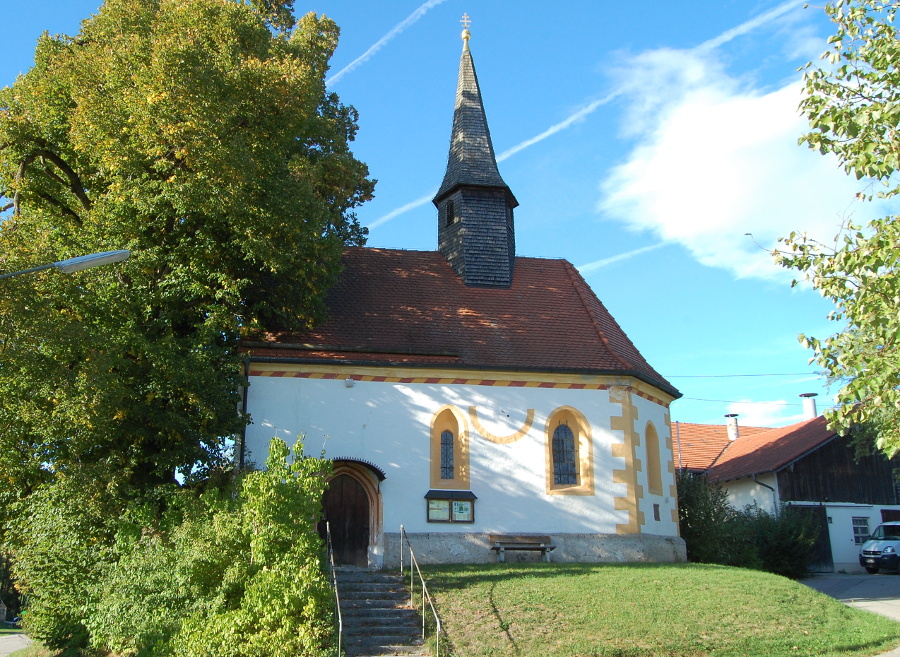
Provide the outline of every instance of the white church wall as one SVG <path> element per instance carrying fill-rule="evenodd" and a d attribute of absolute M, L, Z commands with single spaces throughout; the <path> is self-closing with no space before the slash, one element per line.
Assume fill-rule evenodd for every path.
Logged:
<path fill-rule="evenodd" d="M 493 557 L 483 542 L 488 534 L 517 533 L 596 536 L 622 534 L 622 526 L 630 526 L 629 511 L 617 508 L 616 499 L 632 494 L 626 484 L 614 480 L 614 472 L 628 469 L 627 459 L 613 453 L 624 442 L 622 431 L 611 430 L 612 418 L 622 416 L 622 404 L 613 402 L 605 389 L 415 383 L 317 378 L 295 376 L 251 376 L 247 405 L 254 421 L 246 431 L 246 446 L 253 461 L 263 464 L 269 440 L 275 435 L 292 444 L 298 435 L 303 435 L 305 452 L 316 456 L 323 450 L 328 458 L 347 457 L 369 461 L 384 471 L 386 478 L 380 484 L 384 539 L 388 545 L 402 523 L 409 534 L 427 537 L 435 544 L 439 535 L 456 534 L 478 555 Z M 476 495 L 473 523 L 428 523 L 424 496 L 431 488 L 431 425 L 436 411 L 448 405 L 458 408 L 469 435 L 470 490 Z M 566 406 L 577 409 L 589 422 L 593 453 L 593 495 L 547 494 L 547 419 L 556 409 Z M 651 420 L 659 433 L 665 494 L 636 501 L 646 522 L 640 531 L 667 537 L 676 537 L 674 475 L 667 462 L 672 458 L 667 411 L 662 405 L 633 395 L 639 418 L 634 429 L 642 434 L 646 422 Z M 661 521 L 653 521 L 653 503 L 662 506 Z M 509 443 L 501 442 L 525 428 L 523 436 Z M 624 552 L 616 547 L 611 560 Z M 475 423 L 469 409 L 475 407 Z"/>

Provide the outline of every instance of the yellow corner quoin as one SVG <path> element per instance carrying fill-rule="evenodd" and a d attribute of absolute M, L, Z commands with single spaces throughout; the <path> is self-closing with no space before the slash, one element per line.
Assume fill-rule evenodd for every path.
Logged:
<path fill-rule="evenodd" d="M 678 501 L 677 487 L 675 473 L 674 450 L 674 443 L 671 431 L 671 423 L 669 414 L 665 413 L 664 419 L 666 434 L 666 447 L 670 456 L 668 459 L 668 470 L 671 475 L 671 480 L 669 496 L 674 502 L 671 512 L 671 517 L 676 526 L 680 536 L 678 509 L 677 499 Z"/>
<path fill-rule="evenodd" d="M 535 409 L 527 409 L 525 422 L 519 430 L 512 434 L 505 436 L 498 436 L 488 431 L 480 422 L 477 416 L 477 408 L 474 406 L 469 406 L 469 413 L 470 420 L 475 431 L 483 438 L 491 442 L 498 444 L 509 444 L 517 441 L 526 435 L 530 430 L 532 426 L 534 418 Z"/>
<path fill-rule="evenodd" d="M 617 534 L 626 534 L 639 533 L 644 523 L 643 513 L 639 510 L 639 500 L 643 498 L 643 487 L 637 482 L 637 474 L 641 469 L 641 463 L 636 454 L 636 450 L 640 445 L 640 436 L 634 429 L 638 416 L 638 410 L 632 402 L 631 390 L 626 387 L 619 387 L 610 389 L 610 402 L 622 404 L 622 415 L 611 417 L 611 429 L 623 432 L 624 442 L 612 446 L 613 457 L 621 457 L 625 459 L 625 469 L 613 471 L 613 482 L 626 485 L 626 496 L 614 498 L 615 509 L 628 512 L 628 522 L 616 525 Z"/>

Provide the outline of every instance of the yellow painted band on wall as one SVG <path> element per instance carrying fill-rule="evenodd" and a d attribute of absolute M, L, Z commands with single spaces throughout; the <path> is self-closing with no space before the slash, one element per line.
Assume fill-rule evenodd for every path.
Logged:
<path fill-rule="evenodd" d="M 469 406 L 469 416 L 473 427 L 479 435 L 491 442 L 498 444 L 509 444 L 517 441 L 526 435 L 532 426 L 534 418 L 535 409 L 527 409 L 525 422 L 521 428 L 514 433 L 507 436 L 498 436 L 488 431 L 480 422 L 477 416 L 477 408 L 474 406 Z"/>

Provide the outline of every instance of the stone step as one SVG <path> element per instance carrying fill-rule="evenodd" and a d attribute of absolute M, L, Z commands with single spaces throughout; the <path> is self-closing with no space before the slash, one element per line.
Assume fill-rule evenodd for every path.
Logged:
<path fill-rule="evenodd" d="M 383 609 L 387 610 L 408 608 L 405 603 L 406 599 L 401 600 L 387 599 L 371 598 L 351 600 L 346 600 L 341 597 L 341 610 L 360 609 Z"/>
<path fill-rule="evenodd" d="M 358 646 L 348 646 L 344 651 L 345 657 L 385 657 L 389 656 L 408 657 L 430 657 L 430 653 L 421 646 L 391 645 L 385 645 L 381 646 L 370 646 L 366 647 Z"/>
<path fill-rule="evenodd" d="M 409 592 L 401 587 L 368 587 L 365 589 L 359 589 L 350 587 L 339 588 L 341 599 L 355 599 L 371 597 L 372 598 L 397 599 L 409 599 Z M 342 587 L 339 581 L 338 586 Z"/>
<path fill-rule="evenodd" d="M 393 588 L 391 589 L 383 589 L 379 591 L 361 591 L 354 589 L 339 589 L 341 596 L 341 600 L 364 600 L 368 599 L 387 600 L 409 600 L 409 592 Z M 340 581 L 337 586 L 341 586 Z"/>
<path fill-rule="evenodd" d="M 397 628 L 397 631 L 390 631 L 391 628 L 370 628 L 368 632 L 358 632 L 349 633 L 345 626 L 344 637 L 344 644 L 349 645 L 422 645 L 421 631 L 417 628 Z"/>
<path fill-rule="evenodd" d="M 421 619 L 416 609 L 408 606 L 409 594 L 404 578 L 398 575 L 351 568 L 341 568 L 336 571 L 336 576 L 343 622 L 343 647 L 348 657 L 370 657 L 392 655 L 401 655 L 407 657 L 427 657 L 428 653 L 422 646 Z"/>
<path fill-rule="evenodd" d="M 382 624 L 388 626 L 405 626 L 417 627 L 421 626 L 421 618 L 416 610 L 399 610 L 395 613 L 387 613 L 380 610 L 353 610 L 354 613 L 345 613 L 342 609 L 342 617 L 348 620 L 345 625 L 365 627 L 370 627 Z"/>
<path fill-rule="evenodd" d="M 365 637 L 376 635 L 379 636 L 400 636 L 416 638 L 421 636 L 421 623 L 400 624 L 388 623 L 372 625 L 350 624 L 344 623 L 344 636 Z"/>

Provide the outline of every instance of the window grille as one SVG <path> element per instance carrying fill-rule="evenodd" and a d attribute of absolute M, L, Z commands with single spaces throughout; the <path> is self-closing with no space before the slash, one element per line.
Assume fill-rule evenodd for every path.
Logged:
<path fill-rule="evenodd" d="M 555 430 L 553 435 L 552 448 L 554 475 L 554 484 L 559 485 L 578 485 L 577 457 L 574 434 L 567 425 L 559 425 Z"/>
<path fill-rule="evenodd" d="M 853 526 L 854 540 L 855 544 L 860 545 L 866 542 L 869 536 L 868 519 L 867 517 L 853 517 L 852 520 Z"/>
<path fill-rule="evenodd" d="M 451 431 L 447 430 L 442 432 L 441 437 L 441 479 L 454 479 L 454 437 Z"/>

